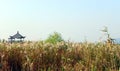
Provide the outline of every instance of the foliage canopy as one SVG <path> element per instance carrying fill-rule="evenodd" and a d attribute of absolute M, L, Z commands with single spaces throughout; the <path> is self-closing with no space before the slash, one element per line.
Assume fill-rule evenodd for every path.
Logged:
<path fill-rule="evenodd" d="M 45 41 L 45 42 L 55 44 L 58 42 L 64 41 L 60 33 L 56 32 L 54 32 L 54 33 L 49 35 L 49 36 Z"/>

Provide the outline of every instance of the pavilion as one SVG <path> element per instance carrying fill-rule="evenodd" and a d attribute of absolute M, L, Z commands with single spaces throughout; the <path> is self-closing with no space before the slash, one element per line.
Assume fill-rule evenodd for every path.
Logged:
<path fill-rule="evenodd" d="M 9 37 L 8 39 L 10 43 L 15 42 L 23 42 L 25 37 L 26 36 L 22 36 L 19 32 L 18 30 L 17 33 L 14 35 Z"/>

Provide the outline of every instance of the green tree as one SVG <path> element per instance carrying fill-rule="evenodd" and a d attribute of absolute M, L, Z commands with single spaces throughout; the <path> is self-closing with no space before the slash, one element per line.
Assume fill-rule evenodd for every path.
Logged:
<path fill-rule="evenodd" d="M 45 41 L 45 42 L 55 44 L 58 42 L 64 41 L 60 33 L 56 32 L 54 32 L 54 33 L 49 35 L 49 36 Z"/>

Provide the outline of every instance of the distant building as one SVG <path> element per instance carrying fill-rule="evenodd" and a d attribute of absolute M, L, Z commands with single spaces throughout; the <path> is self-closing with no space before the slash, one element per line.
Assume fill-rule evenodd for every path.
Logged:
<path fill-rule="evenodd" d="M 15 42 L 23 42 L 25 37 L 26 36 L 22 36 L 19 32 L 18 30 L 17 33 L 14 35 L 9 37 L 8 40 L 10 43 Z"/>

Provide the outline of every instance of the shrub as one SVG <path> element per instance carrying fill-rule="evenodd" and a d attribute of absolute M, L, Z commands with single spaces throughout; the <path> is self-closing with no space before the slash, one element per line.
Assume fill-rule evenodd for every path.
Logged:
<path fill-rule="evenodd" d="M 64 41 L 60 33 L 56 32 L 52 33 L 54 34 L 49 35 L 49 36 L 45 41 L 45 42 L 55 44 L 58 42 Z"/>

